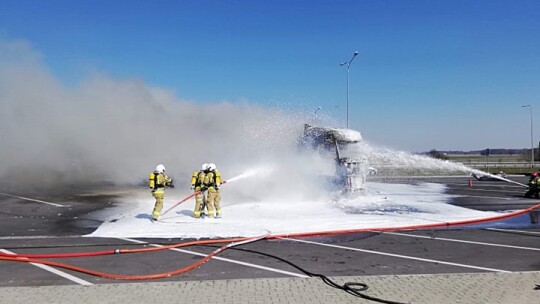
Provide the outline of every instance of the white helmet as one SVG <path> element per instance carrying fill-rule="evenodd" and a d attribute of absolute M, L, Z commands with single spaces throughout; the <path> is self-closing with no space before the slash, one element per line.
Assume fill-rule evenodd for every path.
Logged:
<path fill-rule="evenodd" d="M 156 166 L 156 171 L 159 173 L 164 173 L 165 171 L 165 166 L 162 164 L 160 164 Z"/>
<path fill-rule="evenodd" d="M 213 163 L 212 163 L 208 165 L 208 170 L 212 171 L 216 169 L 216 165 Z"/>
<path fill-rule="evenodd" d="M 204 172 L 205 171 L 208 169 L 209 165 L 210 164 L 205 163 L 203 164 L 202 164 L 201 168 Z"/>

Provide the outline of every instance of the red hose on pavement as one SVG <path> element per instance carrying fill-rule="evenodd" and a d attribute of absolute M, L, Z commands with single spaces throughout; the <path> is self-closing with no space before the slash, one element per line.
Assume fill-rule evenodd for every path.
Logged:
<path fill-rule="evenodd" d="M 192 242 L 155 248 L 134 249 L 125 251 L 128 252 L 138 252 L 155 250 L 159 250 L 203 244 L 214 243 L 221 243 L 228 241 L 235 240 L 235 242 L 222 246 L 198 261 L 185 267 L 172 271 L 154 274 L 144 275 L 128 275 L 114 274 L 96 271 L 89 269 L 68 264 L 32 258 L 28 258 L 24 255 L 12 255 L 8 256 L 4 255 L 0 256 L 0 260 L 30 263 L 37 263 L 62 268 L 109 279 L 128 280 L 146 280 L 164 278 L 184 273 L 194 269 L 205 263 L 214 256 L 227 249 L 232 247 L 257 241 L 265 238 L 269 235 L 263 235 L 263 236 L 248 238 L 240 238 L 224 240 L 213 240 Z M 69 257 L 74 257 L 78 254 L 73 254 Z M 78 255 L 81 256 L 90 256 L 88 255 Z M 103 251 L 99 253 L 104 253 L 107 251 Z M 58 255 L 54 255 L 52 256 L 59 257 Z"/>
<path fill-rule="evenodd" d="M 145 252 L 158 251 L 168 249 L 186 247 L 198 245 L 215 244 L 221 243 L 238 242 L 254 238 L 241 237 L 243 238 L 237 238 L 221 239 L 211 240 L 195 241 L 157 247 L 144 248 L 130 249 L 116 249 L 101 251 L 90 252 L 74 253 L 41 254 L 18 254 L 0 253 L 0 258 L 4 257 L 15 258 L 31 259 L 36 258 L 45 258 L 49 259 L 62 258 L 69 258 L 84 257 L 131 253 L 140 253 Z"/>

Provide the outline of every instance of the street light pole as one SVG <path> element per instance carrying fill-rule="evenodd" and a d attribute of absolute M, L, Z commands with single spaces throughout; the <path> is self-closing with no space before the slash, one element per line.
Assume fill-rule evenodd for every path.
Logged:
<path fill-rule="evenodd" d="M 350 66 L 351 64 L 354 59 L 359 53 L 358 51 L 355 51 L 352 57 L 348 62 L 344 62 L 340 63 L 340 66 L 347 66 L 347 95 L 346 114 L 346 127 L 348 130 L 349 112 L 349 74 Z"/>
<path fill-rule="evenodd" d="M 532 105 L 528 104 L 530 105 L 524 105 L 521 107 L 529 107 L 530 111 L 530 124 L 531 148 L 531 168 L 534 168 L 534 154 L 533 135 L 533 118 L 532 109 Z"/>

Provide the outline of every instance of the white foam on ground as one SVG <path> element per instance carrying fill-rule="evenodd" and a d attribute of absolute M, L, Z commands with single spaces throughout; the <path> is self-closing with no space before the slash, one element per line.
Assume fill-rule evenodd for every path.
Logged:
<path fill-rule="evenodd" d="M 368 193 L 346 200 L 333 201 L 326 199 L 303 201 L 290 201 L 286 198 L 263 200 L 229 197 L 225 185 L 222 190 L 222 219 L 193 219 L 194 198 L 185 202 L 161 217 L 159 222 L 153 223 L 150 218 L 154 202 L 150 192 L 145 190 L 138 191 L 123 199 L 119 207 L 107 209 L 106 221 L 94 232 L 87 236 L 106 237 L 210 238 L 245 236 L 255 236 L 267 233 L 276 234 L 315 232 L 348 229 L 395 227 L 479 219 L 491 217 L 499 213 L 476 211 L 447 204 L 451 196 L 444 193 L 445 186 L 440 184 L 424 183 L 416 185 L 404 184 L 368 183 Z M 165 211 L 190 193 L 172 189 L 165 194 Z"/>

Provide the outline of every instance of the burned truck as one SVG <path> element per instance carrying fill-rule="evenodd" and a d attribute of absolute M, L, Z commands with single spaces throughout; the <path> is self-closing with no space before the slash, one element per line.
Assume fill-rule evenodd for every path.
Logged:
<path fill-rule="evenodd" d="M 327 157 L 332 157 L 334 164 L 334 173 L 330 180 L 334 187 L 342 193 L 347 194 L 365 190 L 366 175 L 376 173 L 375 169 L 369 167 L 368 161 L 366 156 L 362 154 L 361 144 L 363 140 L 360 132 L 350 129 L 341 129 L 325 127 L 312 126 L 305 123 L 301 143 L 304 148 L 312 149 Z"/>

